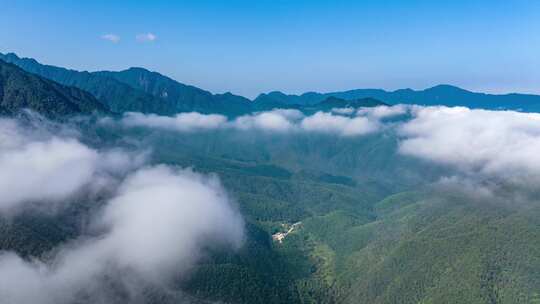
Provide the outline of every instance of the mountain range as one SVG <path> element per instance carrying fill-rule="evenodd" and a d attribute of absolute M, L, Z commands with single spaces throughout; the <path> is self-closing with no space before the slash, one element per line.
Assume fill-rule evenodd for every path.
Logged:
<path fill-rule="evenodd" d="M 182 84 L 160 74 L 140 68 L 131 68 L 125 71 L 115 72 L 104 71 L 98 72 L 77 71 L 49 65 L 44 65 L 31 58 L 21 58 L 12 53 L 7 54 L 0 54 L 0 59 L 18 66 L 26 71 L 54 81 L 66 86 L 72 86 L 89 92 L 112 111 L 118 113 L 134 111 L 132 112 L 154 113 L 164 115 L 171 115 L 179 112 L 194 111 L 205 113 L 216 112 L 233 115 L 243 114 L 251 111 L 250 101 L 246 98 L 228 93 L 224 94 L 214 94 L 195 87 Z"/>
<path fill-rule="evenodd" d="M 43 64 L 31 58 L 22 58 L 13 53 L 0 54 L 0 60 L 16 65 L 25 71 L 58 83 L 65 89 L 71 87 L 79 90 L 70 89 L 73 93 L 90 98 L 84 91 L 90 93 L 104 106 L 114 113 L 132 112 L 153 113 L 163 115 L 173 115 L 180 112 L 220 113 L 229 116 L 236 116 L 276 108 L 291 108 L 311 110 L 328 110 L 328 105 L 335 107 L 355 107 L 385 104 L 407 104 L 461 106 L 497 110 L 503 109 L 530 112 L 540 112 L 540 96 L 528 94 L 510 94 L 498 95 L 472 92 L 450 85 L 439 85 L 423 90 L 402 89 L 394 91 L 387 91 L 379 89 L 360 89 L 338 92 L 325 93 L 309 92 L 299 95 L 290 95 L 277 91 L 259 95 L 253 101 L 241 96 L 230 93 L 217 94 L 189 85 L 184 84 L 159 73 L 136 67 L 120 71 L 101 71 L 95 72 L 79 71 Z"/>
<path fill-rule="evenodd" d="M 348 100 L 367 98 L 374 98 L 389 104 L 408 104 L 431 105 L 460 106 L 465 106 L 471 108 L 479 108 L 497 110 L 503 109 L 514 110 L 518 110 L 528 112 L 540 112 L 540 95 L 520 94 L 515 93 L 500 95 L 471 92 L 455 86 L 447 85 L 438 85 L 424 90 L 401 89 L 394 91 L 387 91 L 379 89 L 360 89 L 338 92 L 325 93 L 309 92 L 299 95 L 290 95 L 277 91 L 259 95 L 255 100 L 255 103 L 276 104 L 282 104 L 311 105 L 319 103 L 329 97 L 333 97 Z"/>

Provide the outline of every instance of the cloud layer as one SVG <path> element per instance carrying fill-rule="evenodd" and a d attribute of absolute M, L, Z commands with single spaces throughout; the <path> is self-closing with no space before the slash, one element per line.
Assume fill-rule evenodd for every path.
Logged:
<path fill-rule="evenodd" d="M 166 289 L 174 279 L 185 276 L 207 250 L 216 247 L 239 248 L 243 239 L 243 221 L 216 177 L 200 175 L 192 171 L 162 165 L 147 167 L 123 150 L 97 151 L 72 138 L 48 136 L 25 130 L 14 120 L 0 119 L 0 216 L 4 217 L 25 207 L 62 201 L 90 188 L 105 194 L 105 205 L 94 217 L 89 228 L 75 240 L 59 246 L 47 254 L 45 259 L 24 260 L 14 252 L 0 252 L 0 293 L 3 303 L 71 303 L 80 301 L 89 303 L 132 302 L 144 298 L 144 287 Z"/>
<path fill-rule="evenodd" d="M 72 197 L 84 188 L 98 187 L 110 183 L 113 175 L 125 173 L 134 166 L 142 163 L 144 156 L 120 151 L 97 151 L 81 143 L 75 138 L 52 136 L 45 131 L 30 133 L 22 127 L 14 120 L 0 119 L 0 212 L 9 213 L 15 212 L 28 203 L 51 204 L 60 202 Z"/>
<path fill-rule="evenodd" d="M 362 108 L 358 109 L 357 114 L 360 115 L 366 115 L 378 119 L 390 118 L 395 116 L 404 115 L 408 113 L 409 109 L 414 108 L 414 106 L 400 104 L 392 106 L 379 106 L 366 108 Z"/>
<path fill-rule="evenodd" d="M 140 126 L 179 131 L 191 131 L 209 129 L 214 129 L 222 127 L 226 123 L 227 119 L 225 116 L 214 114 L 202 114 L 194 112 L 190 113 L 181 113 L 172 117 L 155 115 L 156 114 L 126 113 L 122 121 L 127 126 Z"/>
<path fill-rule="evenodd" d="M 332 113 L 318 112 L 313 115 L 303 119 L 300 125 L 303 130 L 310 132 L 332 133 L 344 136 L 349 136 L 362 135 L 374 132 L 378 130 L 379 126 L 376 122 L 371 120 L 366 117 L 356 116 L 358 117 L 350 117 L 332 114 Z"/>
<path fill-rule="evenodd" d="M 229 128 L 234 128 L 242 130 L 260 130 L 274 132 L 284 132 L 291 131 L 295 128 L 295 124 L 305 116 L 299 110 L 282 109 L 274 109 L 276 110 L 255 113 L 250 115 L 245 115 L 236 119 L 229 124 Z"/>
<path fill-rule="evenodd" d="M 452 166 L 467 173 L 476 173 L 508 179 L 529 180 L 540 181 L 540 118 L 540 114 L 505 111 L 474 110 L 462 107 L 415 107 L 412 111 L 412 119 L 401 126 L 399 131 L 403 139 L 400 148 L 400 152 L 443 164 Z"/>
<path fill-rule="evenodd" d="M 44 142 L 35 142 L 29 143 L 19 148 L 0 152 L 0 192 L 3 196 L 0 205 L 0 209 L 10 209 L 21 203 L 30 201 L 45 200 L 61 201 L 72 195 L 84 185 L 89 183 L 95 173 L 100 156 L 97 152 L 73 140 L 63 140 L 55 138 Z"/>
<path fill-rule="evenodd" d="M 383 115 L 372 115 L 368 112 L 352 116 L 339 110 L 331 112 L 318 112 L 310 116 L 306 116 L 298 110 L 286 109 L 275 109 L 270 111 L 257 112 L 239 117 L 233 120 L 228 120 L 225 116 L 213 114 L 187 113 L 182 113 L 172 117 L 166 116 L 160 116 L 153 114 L 131 113 L 126 114 L 120 122 L 125 126 L 131 127 L 135 126 L 164 129 L 182 132 L 223 129 L 248 131 L 253 130 L 280 133 L 296 133 L 303 132 L 329 134 L 341 136 L 353 136 L 362 135 L 378 131 L 380 127 L 379 120 Z"/>
<path fill-rule="evenodd" d="M 37 260 L 25 261 L 13 253 L 0 254 L 0 293 L 5 303 L 71 303 L 83 296 L 90 302 L 108 301 L 107 283 L 110 279 L 124 292 L 127 302 L 142 296 L 137 290 L 144 286 L 167 286 L 175 276 L 182 275 L 194 265 L 208 247 L 222 246 L 239 247 L 243 236 L 243 227 L 241 218 L 231 207 L 227 197 L 216 179 L 202 176 L 188 170 L 181 170 L 160 166 L 142 169 L 129 176 L 121 185 L 116 196 L 109 201 L 101 216 L 95 220 L 96 227 L 104 233 L 94 237 L 83 237 L 58 249 L 54 254 L 53 260 L 46 263 Z"/>

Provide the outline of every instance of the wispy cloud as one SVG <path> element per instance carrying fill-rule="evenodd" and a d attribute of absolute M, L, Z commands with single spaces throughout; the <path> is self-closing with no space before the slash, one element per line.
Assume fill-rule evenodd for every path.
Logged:
<path fill-rule="evenodd" d="M 154 34 L 150 32 L 149 33 L 145 33 L 137 34 L 135 38 L 136 38 L 136 41 L 141 42 L 152 42 L 156 40 L 157 38 L 158 37 Z"/>
<path fill-rule="evenodd" d="M 107 40 L 113 43 L 118 43 L 120 40 L 120 36 L 119 36 L 115 34 L 109 33 L 110 34 L 105 34 L 99 37 L 102 39 Z"/>

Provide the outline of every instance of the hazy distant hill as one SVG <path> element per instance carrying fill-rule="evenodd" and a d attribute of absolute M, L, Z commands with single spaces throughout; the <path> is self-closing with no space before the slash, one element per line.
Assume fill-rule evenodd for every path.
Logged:
<path fill-rule="evenodd" d="M 4 54 L 0 53 L 0 58 L 16 65 L 27 71 L 55 81 L 65 85 L 74 86 L 92 93 L 96 98 L 109 107 L 114 112 L 134 111 L 167 115 L 189 111 L 196 111 L 205 113 L 216 112 L 233 115 L 247 113 L 251 108 L 249 99 L 231 94 L 213 94 L 195 87 L 182 84 L 160 74 L 140 68 L 133 68 L 118 72 L 83 72 L 42 64 L 31 58 L 21 58 L 12 53 Z"/>
<path fill-rule="evenodd" d="M 499 109 L 508 109 L 535 112 L 540 112 L 540 96 L 527 94 L 511 94 L 499 95 L 471 92 L 454 86 L 446 85 L 439 85 L 434 87 L 418 91 L 410 89 L 404 89 L 393 91 L 388 91 L 377 89 L 359 89 L 340 92 L 322 93 L 310 92 L 299 95 L 288 95 L 281 92 L 274 92 L 259 95 L 255 100 L 256 104 L 275 103 L 305 105 L 310 105 L 318 103 L 329 97 L 335 97 L 350 100 L 371 97 L 390 104 L 397 104 L 402 103 L 409 104 L 432 105 L 465 106 L 472 108 Z"/>
<path fill-rule="evenodd" d="M 108 112 L 108 109 L 89 93 L 74 87 L 64 86 L 52 81 L 43 78 L 27 72 L 12 64 L 0 60 L 0 114 L 8 114 L 17 112 L 23 109 L 30 109 L 50 117 L 75 114 L 88 114 L 94 112 Z"/>

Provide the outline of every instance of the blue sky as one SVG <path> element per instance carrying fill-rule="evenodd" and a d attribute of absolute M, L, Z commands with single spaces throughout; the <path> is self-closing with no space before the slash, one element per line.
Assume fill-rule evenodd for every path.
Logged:
<path fill-rule="evenodd" d="M 84 1 L 0 0 L 0 52 L 16 52 L 19 56 L 32 57 L 45 63 L 81 70 L 116 70 L 139 66 L 160 72 L 184 83 L 195 85 L 213 92 L 231 91 L 251 98 L 262 92 L 278 90 L 290 93 L 310 91 L 330 91 L 369 87 L 389 89 L 406 88 L 420 89 L 443 83 L 453 84 L 472 90 L 491 92 L 521 92 L 540 93 L 540 1 L 531 0 L 439 1 L 303 1 L 256 0 L 252 1 L 229 0 L 225 1 Z M 106 34 L 114 35 L 120 39 L 116 42 L 102 38 Z M 154 40 L 148 38 L 149 33 L 154 35 Z"/>

